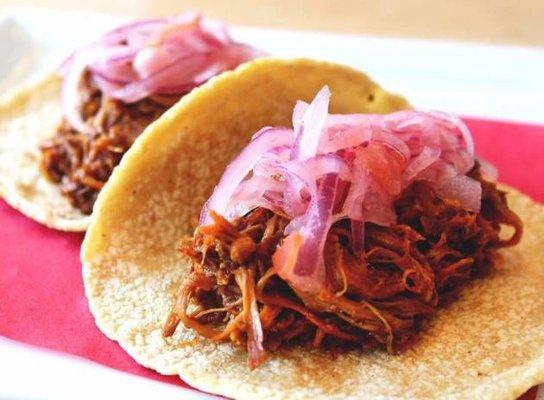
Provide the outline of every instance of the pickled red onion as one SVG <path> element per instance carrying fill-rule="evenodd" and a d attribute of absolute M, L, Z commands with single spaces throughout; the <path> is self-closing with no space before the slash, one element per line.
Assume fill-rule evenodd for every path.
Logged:
<path fill-rule="evenodd" d="M 394 204 L 403 189 L 418 180 L 429 181 L 440 196 L 455 201 L 468 212 L 479 212 L 481 200 L 481 188 L 479 183 L 466 175 L 474 164 L 474 144 L 468 128 L 457 117 L 437 112 L 404 111 L 386 115 L 328 115 L 330 92 L 325 86 L 310 104 L 298 101 L 293 112 L 293 128 L 266 128 L 255 134 L 249 144 L 229 166 L 202 211 L 200 224 L 209 223 L 208 211 L 213 210 L 231 219 L 241 216 L 257 207 L 263 207 L 287 216 L 291 219 L 284 231 L 284 240 L 274 253 L 273 262 L 277 274 L 298 290 L 316 293 L 323 289 L 325 278 L 323 250 L 329 229 L 339 219 L 349 219 L 353 228 L 352 241 L 355 249 L 362 249 L 364 245 L 364 222 L 387 226 L 396 223 Z"/>
<path fill-rule="evenodd" d="M 80 103 L 78 90 L 84 75 L 88 70 L 93 81 L 104 94 L 126 103 L 134 103 L 153 94 L 183 95 L 217 74 L 231 69 L 264 53 L 247 45 L 234 42 L 221 22 L 201 17 L 198 13 L 189 13 L 169 18 L 140 20 L 126 24 L 107 33 L 95 42 L 80 49 L 70 56 L 58 70 L 64 77 L 61 98 L 64 115 L 73 127 L 82 133 L 92 133 L 92 128 L 85 123 L 81 116 Z"/>
<path fill-rule="evenodd" d="M 273 128 L 264 128 L 256 134 L 255 134 L 251 142 L 247 145 L 233 162 L 227 167 L 214 191 L 214 193 L 208 200 L 201 211 L 200 220 L 201 225 L 212 221 L 208 213 L 211 209 L 221 215 L 227 216 L 230 210 L 226 208 L 237 188 L 264 155 L 271 152 L 276 148 L 287 145 L 292 145 L 294 138 L 293 132 L 289 129 Z"/>

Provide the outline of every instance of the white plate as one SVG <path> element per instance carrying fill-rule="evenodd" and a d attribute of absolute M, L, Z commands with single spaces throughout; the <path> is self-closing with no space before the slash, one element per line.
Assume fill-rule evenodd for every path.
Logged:
<path fill-rule="evenodd" d="M 304 56 L 340 62 L 364 70 L 385 88 L 404 94 L 417 107 L 427 109 L 439 109 L 465 115 L 544 123 L 544 49 L 474 45 L 446 42 L 377 38 L 373 37 L 237 27 L 232 30 L 237 39 L 264 49 L 275 55 L 285 57 Z M 101 398 L 154 398 L 207 399 L 212 397 L 113 370 L 82 359 L 27 347 L 0 337 L 0 398 L 38 399 Z M 0 18 L 0 93 L 16 86 L 32 76 L 54 68 L 71 50 L 124 20 L 125 18 L 96 14 L 55 11 L 27 8 L 12 8 L 4 11 Z"/>
<path fill-rule="evenodd" d="M 212 400 L 221 398 L 192 390 L 140 377 L 103 366 L 78 357 L 41 349 L 21 344 L 4 338 L 0 336 L 0 399 L 15 399 L 28 400 L 32 399 L 65 400 L 127 399 L 136 400 L 141 399 L 182 400 Z"/>

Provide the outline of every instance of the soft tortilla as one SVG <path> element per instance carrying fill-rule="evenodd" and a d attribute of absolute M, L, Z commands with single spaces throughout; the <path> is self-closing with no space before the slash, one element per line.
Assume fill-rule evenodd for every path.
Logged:
<path fill-rule="evenodd" d="M 110 338 L 116 341 L 141 364 L 164 374 L 179 374 L 184 381 L 202 390 L 242 399 L 269 398 L 314 399 L 347 398 L 399 399 L 462 398 L 512 399 L 544 379 L 544 276 L 540 261 L 544 256 L 544 209 L 524 196 L 514 193 L 509 199 L 513 207 L 524 218 L 526 229 L 522 244 L 504 253 L 505 267 L 492 278 L 475 282 L 456 303 L 442 312 L 432 321 L 421 342 L 412 350 L 402 356 L 390 356 L 381 351 L 367 353 L 351 352 L 332 360 L 328 352 L 299 348 L 275 354 L 255 371 L 249 371 L 244 350 L 206 340 L 180 326 L 172 339 L 162 339 L 161 329 L 186 268 L 177 251 L 180 237 L 191 233 L 199 210 L 228 162 L 258 128 L 268 125 L 289 125 L 295 99 L 310 100 L 324 83 L 332 90 L 332 112 L 385 112 L 407 107 L 405 102 L 382 91 L 360 73 L 336 65 L 306 61 L 266 61 L 255 62 L 218 78 L 189 95 L 149 128 L 127 154 L 100 195 L 95 208 L 95 218 L 88 231 L 82 250 L 83 272 L 86 291 L 97 325 Z M 369 102 L 369 94 L 374 93 L 374 102 Z"/>
<path fill-rule="evenodd" d="M 61 77 L 50 74 L 8 95 L 0 100 L 0 194 L 9 204 L 31 218 L 50 227 L 67 231 L 85 231 L 91 218 L 75 209 L 61 193 L 59 186 L 46 180 L 39 170 L 40 156 L 39 146 L 45 139 L 54 135 L 62 116 L 60 102 Z"/>

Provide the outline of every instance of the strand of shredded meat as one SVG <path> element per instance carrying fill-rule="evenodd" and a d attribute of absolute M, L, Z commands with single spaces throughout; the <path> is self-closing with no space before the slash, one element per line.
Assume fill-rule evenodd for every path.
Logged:
<path fill-rule="evenodd" d="M 147 126 L 156 119 L 178 100 L 180 96 L 164 96 L 154 95 L 132 104 L 128 104 L 105 96 L 92 81 L 91 75 L 87 72 L 80 86 L 81 111 L 84 122 L 92 127 L 94 132 L 90 134 L 78 132 L 64 118 L 57 130 L 56 135 L 41 145 L 42 158 L 41 165 L 46 176 L 52 181 L 60 184 L 62 193 L 70 200 L 71 204 L 85 214 L 90 214 L 97 196 L 99 192 L 124 154 Z"/>
<path fill-rule="evenodd" d="M 164 336 L 171 336 L 180 322 L 204 336 L 217 341 L 227 341 L 247 347 L 249 368 L 255 368 L 265 360 L 267 353 L 281 346 L 305 345 L 330 348 L 334 353 L 355 347 L 366 349 L 382 347 L 392 354 L 405 351 L 419 338 L 423 321 L 456 297 L 468 281 L 488 275 L 497 263 L 497 249 L 519 243 L 522 231 L 522 222 L 508 207 L 505 194 L 497 189 L 495 184 L 483 180 L 477 164 L 468 175 L 482 183 L 482 205 L 480 213 L 466 212 L 457 202 L 441 199 L 425 181 L 415 182 L 405 190 L 395 204 L 398 224 L 388 227 L 367 223 L 365 229 L 365 249 L 353 252 L 350 227 L 346 220 L 337 222 L 329 232 L 325 246 L 326 288 L 317 295 L 297 291 L 276 275 L 270 258 L 283 237 L 289 219 L 260 207 L 231 222 L 212 212 L 213 224 L 199 227 L 193 238 L 182 241 L 181 252 L 192 261 L 189 274 L 177 295 L 176 301 L 164 327 Z M 502 225 L 513 227 L 513 234 L 505 241 L 498 236 Z"/>

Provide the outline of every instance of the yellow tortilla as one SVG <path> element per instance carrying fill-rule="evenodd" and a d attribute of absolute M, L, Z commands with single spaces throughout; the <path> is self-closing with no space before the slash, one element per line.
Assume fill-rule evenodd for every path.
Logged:
<path fill-rule="evenodd" d="M 544 209 L 519 193 L 509 195 L 510 204 L 524 219 L 526 231 L 521 245 L 504 252 L 504 268 L 491 278 L 474 282 L 463 294 L 462 298 L 432 320 L 420 343 L 412 350 L 402 356 L 391 356 L 383 352 L 350 352 L 332 360 L 328 352 L 298 348 L 273 354 L 267 362 L 254 371 L 248 371 L 245 350 L 233 348 L 230 344 L 216 344 L 180 326 L 173 338 L 163 339 L 161 330 L 187 266 L 180 258 L 177 249 L 181 236 L 192 233 L 199 211 L 225 167 L 258 128 L 268 125 L 289 125 L 293 106 L 297 99 L 310 100 L 324 83 L 332 90 L 332 112 L 387 112 L 407 107 L 406 102 L 379 89 L 362 74 L 341 66 L 304 60 L 260 60 L 218 77 L 189 95 L 148 128 L 127 154 L 100 195 L 95 207 L 95 214 L 82 248 L 83 275 L 90 307 L 100 329 L 110 338 L 116 341 L 141 364 L 164 374 L 179 374 L 184 381 L 202 390 L 242 399 L 313 399 L 346 398 L 398 399 L 419 398 L 513 399 L 535 384 L 544 381 L 544 270 L 540 267 L 544 254 Z"/>
<path fill-rule="evenodd" d="M 47 138 L 53 136 L 62 117 L 60 99 L 61 77 L 50 74 L 0 99 L 0 195 L 11 205 L 31 218 L 50 227 L 67 231 L 85 231 L 91 218 L 75 209 L 61 193 L 59 186 L 46 180 L 39 170 L 40 154 L 39 145 Z"/>

